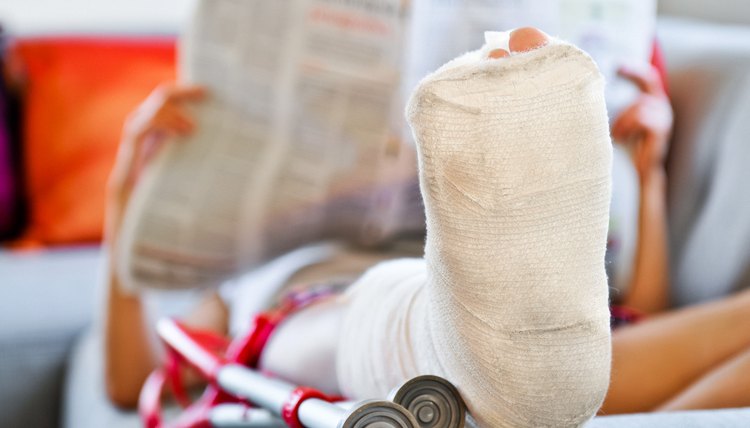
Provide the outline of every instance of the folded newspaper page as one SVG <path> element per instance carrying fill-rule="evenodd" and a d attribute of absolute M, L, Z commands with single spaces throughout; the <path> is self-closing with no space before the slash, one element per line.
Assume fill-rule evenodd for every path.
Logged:
<path fill-rule="evenodd" d="M 617 69 L 623 65 L 636 66 L 649 63 L 655 37 L 657 0 L 412 0 L 408 55 L 405 64 L 404 93 L 408 94 L 424 76 L 454 57 L 482 45 L 485 31 L 509 30 L 514 28 L 533 26 L 576 45 L 591 55 L 607 80 L 607 107 L 612 118 L 625 106 L 632 102 L 637 93 L 635 86 L 617 76 Z"/>
<path fill-rule="evenodd" d="M 399 144 L 399 130 L 392 118 L 401 115 L 399 95 L 405 11 L 401 0 L 199 0 L 192 24 L 181 40 L 180 73 L 183 81 L 208 87 L 210 99 L 194 108 L 198 131 L 185 141 L 167 144 L 141 177 L 126 211 L 117 254 L 120 278 L 127 288 L 181 288 L 214 286 L 284 251 L 321 239 L 340 238 L 362 243 L 381 243 L 395 232 L 396 222 L 405 208 L 403 192 L 414 191 L 414 151 Z"/>

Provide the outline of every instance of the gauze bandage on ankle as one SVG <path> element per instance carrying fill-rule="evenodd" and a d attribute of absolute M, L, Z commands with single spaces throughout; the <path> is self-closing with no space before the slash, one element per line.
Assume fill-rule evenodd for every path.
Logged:
<path fill-rule="evenodd" d="M 401 260 L 378 265 L 363 276 L 343 298 L 349 300 L 337 357 L 339 383 L 345 394 L 355 398 L 382 396 L 403 380 L 421 374 L 437 374 L 456 384 L 478 424 L 484 427 L 579 426 L 592 417 L 600 405 L 608 386 L 611 354 L 607 282 L 604 265 L 610 191 L 611 149 L 601 76 L 591 58 L 573 46 L 554 40 L 540 49 L 497 60 L 485 59 L 491 45 L 452 61 L 422 81 L 411 98 L 407 113 L 418 145 L 421 186 L 426 208 L 427 238 L 424 260 Z"/>

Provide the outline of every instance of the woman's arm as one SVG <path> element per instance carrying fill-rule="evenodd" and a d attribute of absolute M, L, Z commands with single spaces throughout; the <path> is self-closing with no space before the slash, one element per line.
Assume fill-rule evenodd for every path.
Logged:
<path fill-rule="evenodd" d="M 616 140 L 632 145 L 633 160 L 640 180 L 640 196 L 638 237 L 633 274 L 628 292 L 623 300 L 623 304 L 647 313 L 659 312 L 669 307 L 669 270 L 666 195 L 666 174 L 663 168 L 673 121 L 673 114 L 659 74 L 654 68 L 647 70 L 635 70 L 624 68 L 619 72 L 622 76 L 630 80 L 640 88 L 642 95 L 613 122 L 612 135 Z"/>
<path fill-rule="evenodd" d="M 115 165 L 108 184 L 105 245 L 110 261 L 107 273 L 104 340 L 105 379 L 107 394 L 114 403 L 123 407 L 135 407 L 144 380 L 159 362 L 159 350 L 151 326 L 147 325 L 148 320 L 141 297 L 137 294 L 126 293 L 118 279 L 115 253 L 122 215 L 141 170 L 162 143 L 171 135 L 184 135 L 192 133 L 194 124 L 184 108 L 184 103 L 200 101 L 205 95 L 203 89 L 196 87 L 163 86 L 155 90 L 127 119 Z M 226 333 L 226 308 L 215 293 L 200 304 L 185 322 L 195 327 Z"/>
<path fill-rule="evenodd" d="M 629 290 L 624 299 L 623 304 L 647 313 L 659 312 L 668 308 L 669 304 L 669 263 L 667 242 L 668 238 L 666 216 L 666 175 L 664 169 L 660 167 L 656 167 L 641 176 L 640 200 L 638 232 L 638 239 L 633 273 Z"/>
<path fill-rule="evenodd" d="M 155 368 L 158 360 L 156 351 L 150 334 L 141 300 L 138 295 L 127 295 L 122 292 L 116 276 L 111 269 L 108 275 L 108 286 L 105 313 L 104 347 L 105 357 L 105 381 L 107 393 L 111 401 L 115 404 L 122 407 L 135 407 L 141 386 L 150 372 Z"/>

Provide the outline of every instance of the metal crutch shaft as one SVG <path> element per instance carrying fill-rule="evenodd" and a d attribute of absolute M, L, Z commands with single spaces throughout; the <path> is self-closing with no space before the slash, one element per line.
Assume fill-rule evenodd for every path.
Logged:
<path fill-rule="evenodd" d="M 216 428 L 286 428 L 287 426 L 281 419 L 264 409 L 248 408 L 247 404 L 233 403 L 216 405 L 210 411 L 208 419 L 211 427 Z"/>
<path fill-rule="evenodd" d="M 413 415 L 400 405 L 386 401 L 366 401 L 358 403 L 348 410 L 320 398 L 308 398 L 300 402 L 297 409 L 296 418 L 305 428 L 363 428 L 372 427 L 415 428 L 419 427 Z M 220 387 L 231 394 L 249 401 L 268 410 L 275 415 L 282 416 L 298 388 L 285 382 L 269 377 L 240 365 L 232 364 L 220 367 L 216 379 Z"/>

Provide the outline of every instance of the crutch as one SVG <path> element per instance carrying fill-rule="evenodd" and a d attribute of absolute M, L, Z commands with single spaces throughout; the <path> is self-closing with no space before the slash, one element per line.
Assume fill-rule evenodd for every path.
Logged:
<path fill-rule="evenodd" d="M 168 348 L 171 362 L 165 369 L 158 370 L 149 377 L 141 395 L 140 411 L 147 428 L 266 427 L 347 428 L 351 427 L 394 428 L 428 427 L 433 428 L 462 428 L 465 418 L 465 407 L 456 389 L 448 382 L 436 376 L 422 376 L 408 381 L 391 393 L 391 401 L 335 402 L 335 398 L 328 397 L 315 389 L 295 386 L 261 373 L 240 363 L 239 359 L 249 359 L 253 365 L 257 362 L 257 353 L 249 352 L 267 339 L 270 322 L 258 318 L 249 336 L 234 343 L 234 347 L 222 342 L 223 338 L 189 330 L 175 321 L 167 319 L 158 323 L 157 332 Z M 209 384 L 201 398 L 188 406 L 186 410 L 174 423 L 168 424 L 161 422 L 160 397 L 170 379 L 173 392 L 179 401 L 188 402 L 179 380 L 179 362 L 192 366 Z M 220 357 L 216 351 L 224 347 L 228 348 L 227 357 Z"/>

